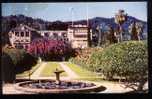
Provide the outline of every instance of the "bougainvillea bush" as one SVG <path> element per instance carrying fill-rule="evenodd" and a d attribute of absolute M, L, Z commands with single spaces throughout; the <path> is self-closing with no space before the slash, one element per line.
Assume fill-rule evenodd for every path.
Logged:
<path fill-rule="evenodd" d="M 43 38 L 36 38 L 38 39 L 34 39 L 31 43 L 29 49 L 28 47 L 28 52 L 33 55 L 37 57 L 40 57 L 45 60 L 62 60 L 64 56 L 65 59 L 69 57 L 72 53 L 73 49 L 71 48 L 70 44 L 62 40 L 55 40 Z"/>

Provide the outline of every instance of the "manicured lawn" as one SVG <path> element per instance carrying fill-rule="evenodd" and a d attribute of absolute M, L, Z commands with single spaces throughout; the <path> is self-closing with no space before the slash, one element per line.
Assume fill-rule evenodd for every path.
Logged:
<path fill-rule="evenodd" d="M 59 70 L 63 70 L 62 67 L 59 66 L 61 65 L 56 62 L 48 62 L 45 66 L 45 68 L 41 71 L 40 76 L 44 77 L 45 76 L 46 77 L 55 76 L 54 72 L 56 69 L 57 67 Z M 62 72 L 64 73 L 61 73 L 61 76 L 67 76 L 66 72 Z"/>
<path fill-rule="evenodd" d="M 79 78 L 75 78 L 75 80 L 81 80 L 88 81 L 101 82 L 112 82 L 113 84 L 113 81 L 109 81 L 102 79 L 105 77 L 103 76 L 102 76 L 94 72 L 89 71 L 84 68 L 81 67 L 75 64 L 68 62 L 64 62 L 64 64 L 65 64 L 79 76 Z"/>
<path fill-rule="evenodd" d="M 31 68 L 31 70 L 24 71 L 24 72 L 16 75 L 16 77 L 28 77 L 30 73 L 31 76 L 39 67 L 42 63 L 38 64 L 37 64 Z"/>
<path fill-rule="evenodd" d="M 79 76 L 81 77 L 79 78 L 87 78 L 85 79 L 93 78 L 97 78 L 101 77 L 97 75 L 97 74 L 87 70 L 75 64 L 68 62 L 63 63 L 65 64 Z"/>

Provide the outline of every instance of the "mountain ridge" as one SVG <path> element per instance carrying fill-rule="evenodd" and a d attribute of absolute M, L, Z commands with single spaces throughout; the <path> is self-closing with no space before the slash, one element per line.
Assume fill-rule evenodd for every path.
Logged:
<path fill-rule="evenodd" d="M 29 26 L 30 27 L 34 28 L 38 30 L 67 30 L 68 26 L 69 25 L 73 22 L 69 21 L 64 21 L 64 22 L 60 20 L 52 21 L 46 21 L 42 19 L 38 18 L 33 18 L 28 16 L 22 15 L 24 14 L 21 14 L 17 15 L 12 15 L 6 16 L 2 16 L 2 32 L 7 32 L 12 28 L 13 28 L 18 24 L 24 24 Z M 104 23 L 105 25 L 110 24 L 115 28 L 117 25 L 114 21 L 114 17 L 109 18 L 101 17 L 97 16 L 99 17 L 90 18 L 89 20 L 89 24 L 92 29 L 94 29 L 98 26 L 97 25 Z M 127 30 L 129 25 L 130 25 L 133 20 L 137 22 L 141 22 L 144 26 L 144 32 L 147 32 L 147 22 L 143 21 L 131 16 L 127 16 L 128 18 L 128 20 L 123 24 L 123 28 L 126 30 Z M 82 20 L 73 21 L 74 24 L 87 24 L 87 20 L 84 19 Z"/>

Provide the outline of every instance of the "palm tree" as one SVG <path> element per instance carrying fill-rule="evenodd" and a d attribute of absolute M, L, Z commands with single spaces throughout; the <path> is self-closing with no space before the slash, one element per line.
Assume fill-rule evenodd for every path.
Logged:
<path fill-rule="evenodd" d="M 124 10 L 119 10 L 117 14 L 116 12 L 115 19 L 115 23 L 117 23 L 119 27 L 119 32 L 121 42 L 122 40 L 122 31 L 123 33 L 122 25 L 127 19 L 127 14 L 124 13 Z"/>

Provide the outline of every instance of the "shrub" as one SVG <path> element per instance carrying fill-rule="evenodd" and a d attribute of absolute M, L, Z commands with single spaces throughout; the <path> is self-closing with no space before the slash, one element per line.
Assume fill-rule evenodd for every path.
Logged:
<path fill-rule="evenodd" d="M 39 39 L 34 39 L 30 45 L 29 49 L 28 47 L 28 52 L 32 55 L 36 56 L 37 57 L 41 57 L 46 60 L 62 60 L 62 57 L 68 58 L 71 54 L 73 50 L 72 49 L 70 45 L 64 41 L 60 40 L 53 40 L 45 38 L 37 38 Z"/>
<path fill-rule="evenodd" d="M 3 73 L 3 78 L 5 82 L 6 80 L 6 82 L 10 80 L 11 82 L 12 80 L 10 79 L 13 79 L 14 78 L 16 74 L 21 73 L 27 70 L 31 69 L 31 67 L 35 65 L 37 62 L 37 58 L 36 58 L 32 56 L 24 50 L 22 49 L 11 48 L 7 47 L 3 47 L 2 52 L 2 61 L 1 59 L 2 63 Z M 6 71 L 8 72 L 5 72 Z"/>
<path fill-rule="evenodd" d="M 94 48 L 89 48 L 78 50 L 76 50 L 76 57 L 73 57 L 68 60 L 73 63 L 74 63 L 83 67 L 89 70 L 95 71 L 94 70 L 94 68 L 91 68 L 90 63 L 91 63 L 89 59 L 91 54 L 98 51 L 102 50 L 102 48 L 98 47 L 100 48 L 96 47 Z"/>
<path fill-rule="evenodd" d="M 2 81 L 6 82 L 7 83 L 13 83 L 13 82 L 15 79 L 15 67 L 12 60 L 8 54 L 4 52 L 2 54 L 1 61 L 1 65 L 2 67 L 1 68 L 2 74 L 1 78 L 2 76 Z"/>
<path fill-rule="evenodd" d="M 111 45 L 103 50 L 102 52 L 96 52 L 92 54 L 89 60 L 91 65 L 90 66 L 94 67 L 96 71 L 101 72 L 108 78 L 106 79 L 111 79 L 115 76 L 124 77 L 126 78 L 126 81 L 133 82 L 140 82 L 140 85 L 143 81 L 147 81 L 148 71 L 148 56 L 147 47 L 147 43 L 142 41 L 128 41 L 124 42 Z"/>

